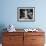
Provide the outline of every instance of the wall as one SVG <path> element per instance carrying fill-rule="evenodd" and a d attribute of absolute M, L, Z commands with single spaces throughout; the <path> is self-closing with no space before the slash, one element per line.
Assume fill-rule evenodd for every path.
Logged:
<path fill-rule="evenodd" d="M 3 25 L 3 27 L 6 26 L 10 25 L 8 24 L 12 24 L 17 28 L 23 28 L 21 29 L 26 28 L 30 28 L 28 27 L 33 28 L 38 28 L 36 27 L 46 28 L 46 20 L 45 22 L 46 18 L 46 7 L 45 3 L 46 5 L 46 0 L 0 0 L 0 9 L 1 7 L 0 12 L 1 12 L 0 17 L 0 25 Z M 17 7 L 35 7 L 35 22 L 18 22 L 17 19 Z"/>

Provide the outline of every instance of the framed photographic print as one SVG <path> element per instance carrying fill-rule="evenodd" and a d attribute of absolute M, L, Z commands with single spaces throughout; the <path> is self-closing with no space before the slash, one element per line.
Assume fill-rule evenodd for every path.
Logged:
<path fill-rule="evenodd" d="M 18 7 L 17 10 L 17 20 L 19 21 L 26 22 L 30 21 L 28 22 L 34 22 L 35 20 L 35 7 Z"/>

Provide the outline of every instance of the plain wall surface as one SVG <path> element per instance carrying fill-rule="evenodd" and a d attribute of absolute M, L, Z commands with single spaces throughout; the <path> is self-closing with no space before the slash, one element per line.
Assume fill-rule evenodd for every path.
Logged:
<path fill-rule="evenodd" d="M 46 0 L 0 0 L 0 26 L 1 28 L 0 29 L 2 29 L 2 27 L 6 27 L 10 24 L 12 24 L 16 27 L 15 28 L 25 29 L 23 28 L 35 28 L 39 27 L 45 29 L 46 29 Z M 35 7 L 35 22 L 18 22 L 17 19 L 17 8 L 19 7 Z"/>

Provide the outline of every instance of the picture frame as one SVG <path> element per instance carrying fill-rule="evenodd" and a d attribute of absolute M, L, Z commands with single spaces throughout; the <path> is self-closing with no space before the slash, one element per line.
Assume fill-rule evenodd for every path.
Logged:
<path fill-rule="evenodd" d="M 17 21 L 26 22 L 34 22 L 35 20 L 35 7 L 18 7 L 17 10 Z"/>

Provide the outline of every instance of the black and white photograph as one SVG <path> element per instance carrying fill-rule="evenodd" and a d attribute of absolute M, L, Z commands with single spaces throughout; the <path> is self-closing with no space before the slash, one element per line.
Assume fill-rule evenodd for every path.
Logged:
<path fill-rule="evenodd" d="M 20 21 L 34 21 L 35 19 L 35 8 L 33 7 L 18 7 L 17 12 L 17 20 Z"/>

